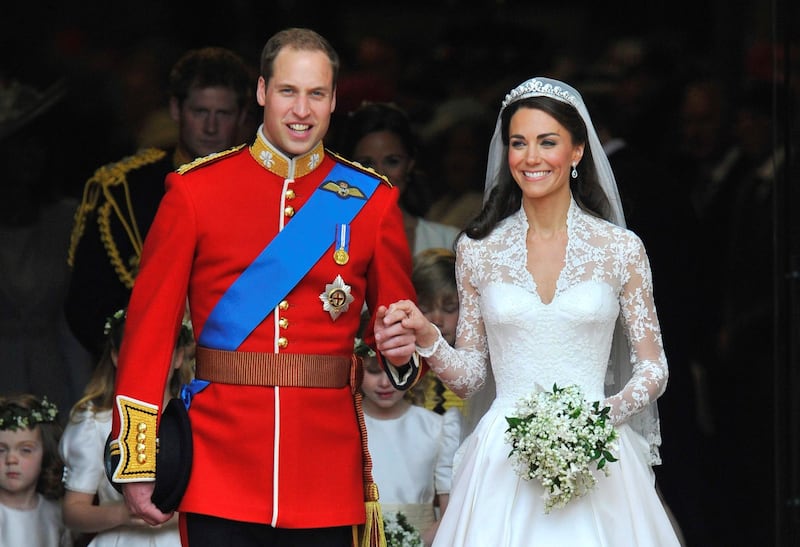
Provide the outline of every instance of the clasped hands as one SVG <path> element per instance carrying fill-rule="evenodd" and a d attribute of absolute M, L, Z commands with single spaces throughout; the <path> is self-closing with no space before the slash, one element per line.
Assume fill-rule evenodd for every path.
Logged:
<path fill-rule="evenodd" d="M 375 338 L 378 351 L 396 367 L 408 363 L 417 347 L 428 347 L 433 345 L 437 340 L 439 333 L 435 326 L 428 320 L 411 300 L 401 300 L 387 306 L 381 306 L 377 308 L 374 330 Z"/>

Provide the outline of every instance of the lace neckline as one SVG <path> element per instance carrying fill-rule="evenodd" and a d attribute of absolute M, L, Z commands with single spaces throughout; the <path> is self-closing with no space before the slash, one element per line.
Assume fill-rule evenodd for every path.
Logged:
<path fill-rule="evenodd" d="M 572 253 L 573 249 L 574 233 L 573 227 L 577 218 L 580 213 L 580 209 L 574 199 L 571 198 L 566 220 L 567 230 L 567 240 L 563 263 L 559 271 L 556 281 L 555 288 L 551 297 L 546 301 L 539 292 L 539 286 L 533 274 L 527 267 L 528 260 L 527 235 L 530 226 L 523 207 L 520 208 L 516 215 L 516 218 L 519 229 L 519 236 L 518 240 L 522 246 L 521 253 L 524 258 L 523 267 L 524 272 L 528 274 L 526 277 L 529 283 L 529 288 L 543 306 L 551 306 L 559 296 L 563 290 L 565 277 Z"/>

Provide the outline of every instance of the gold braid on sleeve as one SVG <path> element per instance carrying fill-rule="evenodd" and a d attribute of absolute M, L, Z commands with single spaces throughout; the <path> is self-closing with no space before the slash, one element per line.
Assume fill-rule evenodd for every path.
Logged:
<path fill-rule="evenodd" d="M 135 399 L 120 395 L 115 398 L 120 418 L 120 429 L 119 436 L 111 447 L 114 452 L 119 451 L 120 460 L 112 476 L 114 482 L 151 481 L 155 480 L 157 444 L 157 421 L 160 410 L 157 406 Z"/>
<path fill-rule="evenodd" d="M 86 220 L 90 212 L 97 210 L 97 221 L 101 240 L 111 263 L 120 280 L 128 289 L 132 288 L 142 251 L 143 241 L 135 216 L 127 176 L 129 172 L 161 160 L 167 154 L 163 150 L 148 148 L 114 163 L 99 168 L 85 185 L 82 202 L 77 211 L 71 236 L 68 262 L 71 268 L 74 264 L 76 250 L 85 229 Z M 112 213 L 120 223 L 128 238 L 136 255 L 133 264 L 126 264 L 122 258 L 111 231 L 111 217 Z M 120 205 L 112 192 L 112 187 L 122 186 L 124 197 L 124 203 Z M 104 203 L 97 208 L 101 193 L 104 198 Z"/>
<path fill-rule="evenodd" d="M 71 269 L 74 265 L 76 249 L 84 232 L 87 217 L 91 212 L 95 210 L 100 192 L 100 186 L 97 177 L 98 170 L 93 177 L 88 180 L 84 187 L 82 199 L 80 204 L 76 210 L 74 218 L 74 222 L 70 238 L 67 261 Z"/>

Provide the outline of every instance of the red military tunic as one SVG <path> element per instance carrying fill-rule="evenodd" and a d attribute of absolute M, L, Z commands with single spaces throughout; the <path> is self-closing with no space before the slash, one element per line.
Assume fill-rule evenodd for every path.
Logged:
<path fill-rule="evenodd" d="M 146 416 L 158 416 L 176 337 L 188 296 L 195 334 L 202 333 L 205 321 L 221 296 L 326 179 L 325 175 L 340 159 L 324 151 L 321 143 L 308 154 L 290 160 L 269 145 L 260 132 L 253 146 L 229 152 L 167 177 L 167 190 L 147 238 L 128 313 L 117 378 L 117 406 L 111 435 L 124 445 L 132 428 L 139 427 L 140 444 L 123 446 L 122 457 L 133 471 L 117 481 L 154 480 L 154 427 Z M 365 519 L 361 438 L 351 388 L 262 387 L 213 383 L 194 397 L 189 411 L 194 445 L 194 460 L 189 485 L 178 510 L 287 528 L 328 527 L 363 523 Z M 239 346 L 238 351 L 351 356 L 364 302 L 371 311 L 400 299 L 415 298 L 410 278 L 411 260 L 395 189 L 383 181 L 350 224 L 349 260 L 342 266 L 333 261 L 335 227 L 310 237 L 330 238 L 331 246 L 302 279 Z M 336 320 L 323 307 L 320 295 L 340 275 L 355 299 Z"/>

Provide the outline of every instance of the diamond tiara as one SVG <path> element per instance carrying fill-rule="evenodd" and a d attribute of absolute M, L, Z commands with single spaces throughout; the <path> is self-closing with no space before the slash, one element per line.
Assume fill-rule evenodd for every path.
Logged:
<path fill-rule="evenodd" d="M 537 79 L 530 79 L 516 87 L 507 94 L 502 104 L 502 109 L 505 109 L 511 103 L 524 98 L 535 96 L 549 96 L 558 100 L 569 103 L 578 108 L 580 104 L 580 100 L 578 96 L 567 90 L 557 85 L 543 82 Z"/>

